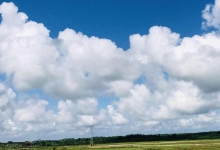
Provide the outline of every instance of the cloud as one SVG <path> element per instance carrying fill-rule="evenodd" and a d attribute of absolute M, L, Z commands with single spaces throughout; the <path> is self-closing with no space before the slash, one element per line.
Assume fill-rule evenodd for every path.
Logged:
<path fill-rule="evenodd" d="M 37 121 L 42 122 L 44 117 L 47 116 L 46 107 L 49 103 L 48 102 L 44 100 L 40 100 L 36 101 L 37 100 L 31 100 L 31 99 L 27 101 L 22 103 L 22 102 L 18 105 L 22 105 L 15 110 L 15 114 L 14 116 L 16 121 L 21 122 L 35 122 Z"/>
<path fill-rule="evenodd" d="M 4 84 L 0 83 L 0 100 L 1 104 L 0 102 L 0 108 L 3 108 L 8 105 L 11 101 L 12 100 L 14 99 L 16 95 L 11 88 L 8 89 Z"/>
<path fill-rule="evenodd" d="M 175 80 L 171 80 L 168 87 L 165 91 L 151 91 L 144 85 L 136 85 L 131 89 L 126 97 L 122 97 L 119 101 L 115 101 L 112 105 L 108 106 L 116 113 L 118 113 L 127 119 L 131 122 L 131 124 L 139 122 L 141 126 L 156 126 L 162 123 L 167 123 L 173 120 L 173 123 L 180 118 L 185 118 L 183 117 L 188 116 L 187 120 L 192 116 L 197 116 L 201 118 L 200 114 L 206 114 L 219 109 L 220 105 L 219 93 L 204 93 L 201 91 L 193 83 L 189 82 Z"/>
<path fill-rule="evenodd" d="M 20 91 L 38 89 L 42 89 L 46 92 L 54 96 L 67 99 L 75 99 L 83 97 L 91 97 L 93 93 L 99 92 L 101 89 L 106 88 L 113 84 L 110 82 L 116 82 L 122 80 L 129 80 L 127 82 L 131 82 L 140 76 L 140 71 L 136 70 L 139 66 L 136 62 L 136 60 L 129 56 L 129 54 L 119 48 L 111 41 L 107 39 L 100 39 L 97 37 L 89 37 L 81 33 L 77 33 L 71 29 L 66 29 L 60 32 L 57 39 L 53 39 L 49 37 L 49 31 L 43 24 L 32 21 L 28 21 L 26 15 L 23 13 L 17 12 L 18 8 L 12 3 L 3 3 L 1 6 L 2 21 L 0 27 L 0 31 L 2 34 L 0 36 L 0 54 L 0 71 L 6 74 L 8 78 L 12 78 L 13 87 Z M 10 21 L 11 16 L 17 18 Z"/>
<path fill-rule="evenodd" d="M 180 38 L 180 34 L 173 32 L 169 27 L 155 26 L 151 27 L 146 35 L 135 34 L 130 36 L 130 48 L 126 51 L 119 47 L 111 40 L 92 36 L 92 38 L 68 28 L 59 32 L 58 38 L 54 39 L 49 36 L 49 30 L 41 23 L 30 21 L 25 13 L 19 12 L 17 7 L 12 3 L 1 3 L 0 8 L 2 19 L 0 26 L 0 73 L 6 74 L 6 79 L 0 83 L 0 130 L 4 136 L 16 135 L 18 137 L 25 137 L 32 133 L 37 136 L 52 137 L 59 135 L 64 136 L 73 132 L 78 136 L 89 134 L 88 126 L 93 125 L 105 135 L 112 131 L 117 131 L 128 133 L 145 131 L 155 133 L 162 131 L 180 131 L 184 128 L 194 129 L 199 128 L 204 129 L 210 121 L 215 127 L 220 121 L 218 112 L 220 105 L 220 72 L 218 68 L 220 64 L 220 36 L 218 31 L 213 31 L 209 33 Z M 209 27 L 219 28 L 219 1 L 216 0 L 214 5 L 207 5 L 203 12 L 204 26 Z M 28 92 L 34 92 L 39 89 L 45 94 L 58 99 L 57 104 L 51 104 L 50 100 L 32 96 Z M 103 107 L 99 95 L 106 97 L 110 95 L 114 97 L 110 103 Z M 19 95 L 28 94 L 25 98 Z"/>
<path fill-rule="evenodd" d="M 92 96 L 91 94 L 99 92 L 103 89 L 107 88 L 117 82 L 123 80 L 127 80 L 124 82 L 131 82 L 140 76 L 140 71 L 136 70 L 139 66 L 136 62 L 136 60 L 132 59 L 126 52 L 119 48 L 111 41 L 107 39 L 100 39 L 96 37 L 89 37 L 81 33 L 77 33 L 73 30 L 67 29 L 59 33 L 58 40 L 60 44 L 58 49 L 60 53 L 59 61 L 58 64 L 59 68 L 57 68 L 60 73 L 56 81 L 51 84 L 49 84 L 45 87 L 45 91 L 62 96 L 69 96 L 68 98 L 88 96 Z"/>
<path fill-rule="evenodd" d="M 129 96 L 125 98 L 122 98 L 119 102 L 115 102 L 117 103 L 117 106 L 121 113 L 122 112 L 127 113 L 129 115 L 133 116 L 137 116 L 141 117 L 142 115 L 146 113 L 145 111 L 148 101 L 149 100 L 151 95 L 150 94 L 149 90 L 143 85 L 136 85 L 133 87 L 134 88 L 129 90 Z"/>
<path fill-rule="evenodd" d="M 148 121 L 144 124 L 147 126 L 154 126 L 158 124 L 160 122 L 154 121 Z"/>
<path fill-rule="evenodd" d="M 204 20 L 202 24 L 203 28 L 209 27 L 213 27 L 217 29 L 219 29 L 220 27 L 220 2 L 219 0 L 215 0 L 215 1 L 214 5 L 210 4 L 206 5 L 205 9 L 202 12 L 202 17 Z"/>
<path fill-rule="evenodd" d="M 108 92 L 113 93 L 118 97 L 122 97 L 128 94 L 130 88 L 131 89 L 133 87 L 133 83 L 129 81 L 124 80 L 121 80 L 117 81 L 109 82 L 111 83 L 107 86 L 110 86 L 110 88 Z"/>
<path fill-rule="evenodd" d="M 92 125 L 96 125 L 96 128 L 102 128 L 106 126 L 108 120 L 106 118 L 107 114 L 106 110 L 102 109 L 98 109 L 98 101 L 94 98 L 79 99 L 74 101 L 69 100 L 65 100 L 58 101 L 57 108 L 58 111 L 56 112 L 49 107 L 50 103 L 46 100 L 38 99 L 39 98 L 32 99 L 28 98 L 20 100 L 16 95 L 12 89 L 7 87 L 2 83 L 0 83 L 0 113 L 1 117 L 0 120 L 1 124 L 0 126 L 1 134 L 9 138 L 12 133 L 13 138 L 27 136 L 31 136 L 29 135 L 30 131 L 33 135 L 39 136 L 40 133 L 48 134 L 49 138 L 53 138 L 53 135 L 57 135 L 62 133 L 64 138 L 69 131 L 74 133 L 79 136 L 82 132 L 83 128 L 87 128 Z M 82 133 L 87 133 L 90 131 L 86 131 Z"/>
<path fill-rule="evenodd" d="M 69 100 L 63 101 L 59 101 L 58 104 L 58 112 L 55 117 L 58 123 L 73 123 L 80 126 L 91 125 L 97 124 L 99 121 L 103 121 L 105 119 L 101 116 L 106 112 L 101 111 L 103 110 L 98 111 L 98 101 L 94 98 L 88 98 L 84 99 L 80 99 L 73 101 Z"/>
<path fill-rule="evenodd" d="M 201 93 L 199 93 L 199 89 L 190 83 L 178 82 L 176 86 L 176 90 L 172 91 L 169 98 L 168 97 L 167 104 L 170 109 L 177 111 L 180 113 L 187 114 L 199 114 L 206 113 L 213 109 L 213 110 L 219 108 L 220 106 L 220 101 L 217 95 L 216 98 L 217 99 L 203 99 Z"/>
<path fill-rule="evenodd" d="M 219 81 L 218 78 L 220 71 L 216 69 L 219 63 L 219 53 L 220 47 L 218 43 L 219 39 L 219 33 L 214 31 L 200 36 L 196 35 L 192 37 L 185 37 L 182 39 L 180 39 L 178 34 L 172 33 L 170 29 L 165 27 L 155 26 L 150 29 L 149 35 L 140 37 L 139 38 L 145 39 L 145 44 L 138 53 L 140 53 L 145 57 L 149 58 L 151 63 L 158 65 L 163 69 L 162 71 L 167 73 L 169 77 L 173 77 L 177 79 L 188 81 L 192 81 L 201 89 L 206 92 L 212 92 L 219 91 L 220 87 L 218 86 Z"/>
<path fill-rule="evenodd" d="M 0 116 L 1 114 L 0 122 L 3 122 L 9 118 L 11 118 L 13 114 L 13 106 L 14 108 L 13 100 L 16 96 L 16 95 L 11 88 L 6 87 L 4 84 L 0 83 Z"/>
<path fill-rule="evenodd" d="M 3 25 L 12 26 L 21 26 L 25 21 L 26 23 L 27 18 L 28 18 L 26 14 L 22 13 L 18 13 L 18 8 L 14 5 L 15 4 L 11 2 L 9 3 L 3 2 L 0 7 L 0 12 L 2 15 L 2 23 Z"/>
<path fill-rule="evenodd" d="M 15 88 L 19 90 L 25 90 L 37 88 L 41 88 L 52 76 L 52 72 L 54 63 L 58 56 L 58 53 L 53 45 L 50 44 L 52 38 L 48 37 L 49 31 L 41 24 L 31 21 L 27 21 L 27 16 L 23 13 L 17 12 L 17 7 L 12 3 L 3 3 L 0 8 L 2 16 L 2 21 L 0 25 L 0 48 L 0 68 L 1 72 L 6 73 L 7 77 L 12 77 L 12 82 Z"/>
<path fill-rule="evenodd" d="M 125 119 L 123 115 L 115 111 L 113 107 L 110 105 L 106 108 L 108 108 L 108 112 L 110 115 L 112 119 L 112 123 L 116 125 L 122 125 L 128 123 L 128 120 L 126 118 Z"/>

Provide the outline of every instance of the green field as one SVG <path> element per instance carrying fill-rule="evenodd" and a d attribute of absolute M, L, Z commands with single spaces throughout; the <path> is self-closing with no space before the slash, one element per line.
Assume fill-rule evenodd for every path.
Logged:
<path fill-rule="evenodd" d="M 108 144 L 101 144 L 92 146 L 65 146 L 51 147 L 31 148 L 27 148 L 30 150 L 34 150 L 32 149 L 38 150 L 42 149 L 43 150 L 89 150 L 87 149 L 94 150 L 220 150 L 220 140 L 196 140 L 188 141 L 190 140 L 186 140 L 184 141 L 179 141 L 159 142 L 136 142 L 124 143 L 120 143 L 114 144 L 116 143 Z"/>

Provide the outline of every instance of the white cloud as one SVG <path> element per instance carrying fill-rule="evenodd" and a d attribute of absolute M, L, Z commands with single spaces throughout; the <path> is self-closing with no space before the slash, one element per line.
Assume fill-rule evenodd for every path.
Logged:
<path fill-rule="evenodd" d="M 180 119 L 179 123 L 181 127 L 182 126 L 189 126 L 187 127 L 192 126 L 193 126 L 194 123 L 193 123 L 192 119 Z"/>
<path fill-rule="evenodd" d="M 17 13 L 17 7 L 12 3 L 3 3 L 0 8 L 2 15 L 2 21 L 0 25 L 0 67 L 0 71 L 6 73 L 7 77 L 12 77 L 14 87 L 19 90 L 25 90 L 37 88 L 41 88 L 52 76 L 51 73 L 53 69 L 56 60 L 58 56 L 58 53 L 53 45 L 51 45 L 51 38 L 48 37 L 49 31 L 41 24 L 31 21 L 26 22 L 27 16 L 23 13 Z"/>
<path fill-rule="evenodd" d="M 135 85 L 134 88 L 129 90 L 129 96 L 121 99 L 118 103 L 117 101 L 116 104 L 118 108 L 119 111 L 129 115 L 134 116 L 142 117 L 146 112 L 147 111 L 145 111 L 151 96 L 149 90 L 143 85 Z"/>
<path fill-rule="evenodd" d="M 59 101 L 57 107 L 58 112 L 55 112 L 49 108 L 49 102 L 45 100 L 36 99 L 18 100 L 15 94 L 12 89 L 6 87 L 4 84 L 0 83 L 1 94 L 0 103 L 2 105 L 0 108 L 0 116 L 1 114 L 0 123 L 1 121 L 0 127 L 1 135 L 7 137 L 12 134 L 14 138 L 17 136 L 19 137 L 28 136 L 30 132 L 37 136 L 43 132 L 51 136 L 48 137 L 52 138 L 54 133 L 56 135 L 62 133 L 64 137 L 69 131 L 73 132 L 74 130 L 75 135 L 80 135 L 84 129 L 82 128 L 87 128 L 92 125 L 94 125 L 98 128 L 102 128 L 106 126 L 101 126 L 107 123 L 106 115 L 106 110 L 102 109 L 98 110 L 98 102 L 95 98 L 91 98 L 81 99 L 73 101 L 68 100 L 64 101 Z M 2 97 L 7 98 L 7 102 L 6 104 Z"/>
<path fill-rule="evenodd" d="M 11 88 L 10 88 L 5 87 L 5 85 L 1 83 L 0 84 L 0 108 L 2 108 L 2 109 L 8 105 L 10 101 L 14 99 L 16 95 Z"/>
<path fill-rule="evenodd" d="M 118 97 L 120 97 L 127 96 L 127 95 L 129 91 L 129 88 L 130 90 L 133 86 L 133 83 L 129 81 L 123 80 L 119 80 L 121 81 L 114 81 L 109 83 L 110 88 L 108 92 L 113 93 Z"/>
<path fill-rule="evenodd" d="M 2 22 L 3 26 L 5 24 L 9 26 L 20 26 L 26 21 L 28 17 L 27 18 L 26 14 L 22 13 L 17 13 L 18 9 L 12 2 L 9 3 L 3 2 L 0 7 L 0 12 L 2 15 Z"/>
<path fill-rule="evenodd" d="M 220 0 L 215 0 L 215 4 L 214 5 L 210 4 L 206 5 L 206 6 L 202 13 L 202 18 L 203 16 L 204 22 L 202 24 L 203 28 L 209 27 L 213 27 L 219 29 L 220 27 Z"/>
<path fill-rule="evenodd" d="M 89 37 L 81 33 L 77 33 L 73 30 L 67 29 L 59 33 L 58 40 L 59 45 L 58 49 L 60 53 L 57 70 L 59 74 L 56 79 L 56 82 L 50 83 L 46 85 L 44 89 L 48 92 L 62 97 L 66 96 L 66 98 L 93 96 L 91 95 L 95 93 L 103 90 L 103 89 L 113 85 L 113 84 L 118 81 L 128 80 L 124 82 L 130 82 L 134 80 L 140 76 L 140 71 L 138 71 L 139 65 L 137 64 L 135 59 L 131 58 L 129 54 L 124 51 L 116 46 L 113 42 L 107 39 L 100 39 L 96 37 Z"/>
<path fill-rule="evenodd" d="M 47 101 L 43 100 L 37 100 L 39 101 L 33 100 L 29 100 L 25 102 L 21 102 L 19 105 L 21 106 L 17 109 L 15 110 L 15 114 L 14 116 L 16 121 L 21 122 L 39 122 L 46 121 L 42 119 L 47 115 L 46 108 L 46 107 L 49 103 Z"/>
<path fill-rule="evenodd" d="M 166 27 L 156 26 L 152 27 L 147 35 L 134 34 L 130 36 L 130 48 L 126 51 L 118 47 L 111 40 L 94 37 L 89 37 L 79 32 L 78 33 L 71 29 L 66 29 L 60 32 L 57 39 L 52 39 L 49 35 L 49 31 L 43 24 L 28 20 L 27 15 L 18 11 L 17 7 L 12 3 L 2 3 L 0 7 L 0 12 L 2 19 L 0 26 L 0 73 L 6 74 L 6 80 L 0 84 L 0 129 L 4 135 L 9 132 L 20 137 L 27 135 L 31 132 L 38 135 L 43 132 L 48 135 L 68 134 L 74 131 L 78 136 L 89 132 L 88 127 L 92 125 L 107 131 L 116 130 L 127 133 L 149 129 L 155 132 L 166 130 L 167 126 L 171 130 L 183 128 L 204 128 L 210 121 L 215 127 L 220 121 L 218 111 L 220 104 L 220 72 L 218 68 L 220 64 L 220 37 L 219 32 L 215 31 L 201 35 L 180 38 L 179 34 Z M 215 5 L 207 5 L 203 12 L 204 26 L 219 28 L 219 0 L 215 0 Z M 58 101 L 56 109 L 52 109 L 51 104 L 46 100 L 29 96 L 25 99 L 19 95 L 28 91 L 38 89 L 51 96 L 63 99 Z M 116 99 L 107 106 L 100 106 L 97 96 L 107 96 L 112 93 Z"/>
<path fill-rule="evenodd" d="M 97 124 L 99 121 L 103 121 L 104 119 L 105 118 L 101 117 L 104 113 L 101 109 L 99 113 L 98 108 L 98 103 L 96 99 L 94 98 L 87 98 L 85 99 L 81 99 L 73 101 L 68 100 L 64 101 L 59 101 L 58 104 L 58 112 L 55 117 L 55 118 L 58 122 L 59 123 L 72 123 L 81 126 Z"/>
<path fill-rule="evenodd" d="M 151 63 L 155 63 L 167 73 L 171 77 L 188 81 L 192 81 L 200 88 L 206 92 L 212 92 L 220 90 L 218 77 L 220 73 L 218 69 L 216 69 L 219 63 L 219 54 L 220 50 L 219 41 L 219 32 L 213 32 L 202 35 L 203 36 L 196 35 L 192 37 L 186 37 L 182 39 L 179 39 L 179 35 L 171 32 L 168 28 L 164 27 L 160 27 L 156 26 L 151 28 L 150 32 L 147 36 L 143 36 L 146 40 L 146 45 L 142 48 L 142 52 L 137 52 L 148 57 L 151 61 Z"/>
<path fill-rule="evenodd" d="M 148 121 L 143 125 L 148 126 L 154 126 L 159 124 L 159 122 L 157 121 Z"/>
<path fill-rule="evenodd" d="M 128 120 L 121 114 L 115 111 L 113 106 L 109 105 L 106 107 L 108 108 L 108 112 L 110 115 L 112 119 L 113 124 L 118 125 L 122 125 L 128 123 Z"/>
<path fill-rule="evenodd" d="M 95 93 L 100 91 L 104 88 L 111 86 L 114 82 L 119 81 L 132 82 L 140 76 L 139 66 L 136 60 L 130 56 L 130 54 L 117 47 L 113 42 L 107 39 L 100 39 L 97 37 L 89 37 L 81 33 L 77 33 L 71 29 L 66 29 L 59 33 L 58 39 L 53 39 L 49 37 L 49 30 L 42 24 L 27 20 L 27 16 L 23 13 L 17 12 L 18 8 L 12 3 L 3 3 L 1 6 L 2 20 L 0 27 L 0 54 L 0 71 L 6 74 L 8 78 L 12 78 L 13 85 L 18 91 L 30 90 L 40 88 L 51 95 L 67 99 L 77 99 L 83 97 L 91 97 Z M 16 16 L 11 22 L 7 20 L 12 17 L 11 16 Z"/>
<path fill-rule="evenodd" d="M 212 109 L 215 109 L 220 107 L 220 100 L 216 97 L 218 99 L 203 99 L 201 94 L 199 93 L 199 89 L 191 84 L 192 83 L 177 82 L 176 89 L 177 90 L 172 91 L 169 98 L 168 97 L 167 103 L 168 107 L 173 110 L 180 112 L 178 113 L 189 114 L 197 114 L 206 113 Z"/>

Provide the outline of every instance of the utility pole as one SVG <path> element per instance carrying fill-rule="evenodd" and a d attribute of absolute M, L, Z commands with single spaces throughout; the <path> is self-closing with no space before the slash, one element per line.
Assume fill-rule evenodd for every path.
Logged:
<path fill-rule="evenodd" d="M 93 138 L 93 126 L 90 126 L 90 131 L 91 135 L 90 140 L 90 146 L 93 146 L 94 145 Z"/>

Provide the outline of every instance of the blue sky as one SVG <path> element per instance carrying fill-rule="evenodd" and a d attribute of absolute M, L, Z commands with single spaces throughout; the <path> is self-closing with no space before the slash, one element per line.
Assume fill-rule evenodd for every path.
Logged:
<path fill-rule="evenodd" d="M 191 132 L 215 130 L 219 130 L 218 124 L 220 120 L 220 90 L 219 71 L 220 37 L 219 33 L 220 25 L 220 0 L 183 1 L 165 0 L 140 1 L 130 0 L 110 1 L 92 0 L 82 1 L 78 0 L 52 1 L 7 0 L 0 5 L 1 22 L 0 27 L 0 116 L 0 141 L 14 140 L 54 139 L 69 137 L 89 137 L 89 126 L 94 125 L 96 135 L 106 136 L 111 135 L 121 135 L 135 133 L 173 133 L 186 131 Z"/>
<path fill-rule="evenodd" d="M 147 34 L 150 27 L 157 25 L 162 26 L 166 26 L 172 29 L 172 31 L 179 33 L 183 36 L 191 36 L 196 34 L 200 34 L 204 32 L 201 28 L 201 24 L 202 20 L 201 16 L 201 12 L 206 4 L 213 3 L 213 1 L 205 0 L 194 2 L 189 0 L 181 1 L 166 0 L 164 1 L 157 0 L 151 1 L 147 1 L 141 0 L 138 2 L 134 0 L 127 0 L 95 1 L 91 0 L 83 1 L 78 0 L 74 1 L 68 0 L 63 2 L 61 1 L 46 1 L 41 0 L 37 1 L 30 1 L 26 0 L 22 1 L 16 0 L 14 2 L 18 7 L 20 12 L 24 12 L 29 15 L 29 20 L 33 20 L 37 22 L 42 23 L 50 30 L 50 35 L 55 38 L 57 37 L 58 33 L 66 28 L 71 28 L 78 32 L 81 32 L 89 36 L 95 36 L 112 40 L 120 47 L 124 49 L 129 49 L 129 44 L 128 37 L 133 34 L 139 33 L 140 34 Z"/>

